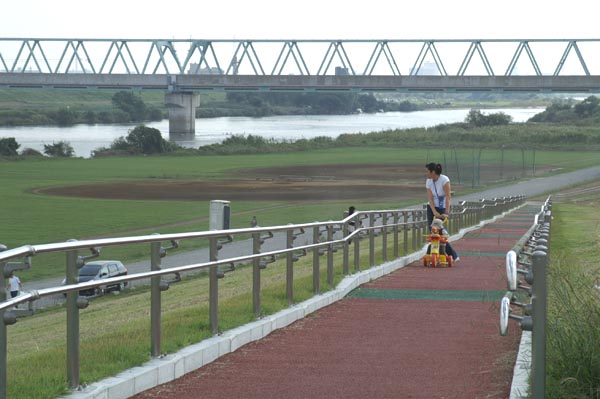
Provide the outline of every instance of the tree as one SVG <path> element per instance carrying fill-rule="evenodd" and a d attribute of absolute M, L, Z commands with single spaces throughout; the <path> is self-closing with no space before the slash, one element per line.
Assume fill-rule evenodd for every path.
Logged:
<path fill-rule="evenodd" d="M 161 132 L 157 129 L 148 127 L 144 125 L 139 125 L 130 131 L 126 139 L 127 143 L 137 151 L 137 152 L 145 154 L 162 153 L 168 151 L 170 147 L 168 142 L 162 138 Z"/>
<path fill-rule="evenodd" d="M 502 112 L 485 115 L 480 111 L 475 109 L 471 109 L 465 119 L 465 122 L 471 125 L 479 127 L 485 126 L 506 125 L 512 121 L 512 117 Z"/>
<path fill-rule="evenodd" d="M 68 108 L 60 108 L 54 115 L 53 117 L 59 126 L 70 126 L 74 124 L 77 118 L 75 112 L 74 112 Z"/>
<path fill-rule="evenodd" d="M 378 109 L 382 107 L 379 102 L 375 97 L 374 95 L 370 94 L 368 95 L 360 95 L 358 99 L 358 101 L 363 112 L 372 113 L 378 111 Z"/>
<path fill-rule="evenodd" d="M 54 157 L 64 157 L 66 158 L 74 156 L 74 150 L 70 143 L 66 141 L 60 141 L 58 142 L 53 142 L 53 144 L 49 145 L 44 144 L 44 153 L 49 156 Z"/>
<path fill-rule="evenodd" d="M 13 156 L 17 155 L 17 151 L 20 146 L 17 142 L 14 137 L 11 137 L 7 138 L 0 138 L 0 155 L 5 156 Z"/>
<path fill-rule="evenodd" d="M 597 113 L 599 109 L 600 99 L 594 96 L 590 96 L 574 106 L 574 112 L 581 118 L 590 117 Z"/>
<path fill-rule="evenodd" d="M 113 105 L 124 112 L 128 114 L 131 121 L 141 121 L 145 119 L 146 115 L 146 106 L 142 99 L 131 92 L 127 91 L 122 91 L 115 93 L 112 98 Z"/>

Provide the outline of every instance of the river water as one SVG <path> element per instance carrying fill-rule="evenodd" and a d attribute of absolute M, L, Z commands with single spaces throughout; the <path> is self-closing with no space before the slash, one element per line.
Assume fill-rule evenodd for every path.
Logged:
<path fill-rule="evenodd" d="M 345 133 L 365 133 L 396 129 L 434 126 L 439 124 L 460 122 L 464 120 L 470 109 L 453 109 L 449 110 L 433 110 L 409 112 L 394 112 L 370 114 L 291 116 L 273 116 L 256 118 L 244 117 L 227 117 L 196 119 L 196 134 L 192 137 L 170 138 L 183 147 L 196 147 L 220 142 L 230 135 L 250 134 L 280 140 L 295 140 L 303 138 L 309 139 L 320 136 L 336 137 Z M 43 152 L 44 145 L 63 140 L 69 142 L 73 148 L 77 157 L 89 157 L 92 150 L 102 147 L 109 147 L 114 140 L 125 135 L 138 124 L 97 124 L 95 125 L 77 125 L 70 127 L 42 126 L 34 127 L 0 127 L 0 138 L 13 137 L 22 146 L 18 149 L 31 148 Z M 499 108 L 482 110 L 484 114 L 503 112 L 512 117 L 514 122 L 524 122 L 536 114 L 542 112 L 545 108 Z M 157 122 L 151 122 L 146 125 L 160 130 L 165 139 L 170 139 L 168 131 L 168 119 Z"/>

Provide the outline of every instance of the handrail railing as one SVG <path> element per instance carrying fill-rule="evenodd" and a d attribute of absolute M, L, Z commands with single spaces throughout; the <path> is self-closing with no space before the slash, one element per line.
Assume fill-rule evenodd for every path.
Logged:
<path fill-rule="evenodd" d="M 320 292 L 320 256 L 327 254 L 327 277 L 329 285 L 333 285 L 333 252 L 341 248 L 343 252 L 342 261 L 343 274 L 349 274 L 350 245 L 354 245 L 354 271 L 360 271 L 360 239 L 368 237 L 369 249 L 369 267 L 375 266 L 376 237 L 380 236 L 384 262 L 388 255 L 388 233 L 392 233 L 394 258 L 400 257 L 399 242 L 403 241 L 404 256 L 409 253 L 409 241 L 412 241 L 412 252 L 422 246 L 427 222 L 425 212 L 418 209 L 359 211 L 341 220 L 264 227 L 96 239 L 24 246 L 0 252 L 0 265 L 6 279 L 10 273 L 11 260 L 26 258 L 24 264 L 29 267 L 33 256 L 44 253 L 66 253 L 66 285 L 29 291 L 7 301 L 5 284 L 0 284 L 0 399 L 6 399 L 7 339 L 7 326 L 15 323 L 20 315 L 13 307 L 25 303 L 31 303 L 44 297 L 66 293 L 67 331 L 67 375 L 69 387 L 75 390 L 79 385 L 79 310 L 88 306 L 88 299 L 78 295 L 80 290 L 95 288 L 149 278 L 151 282 L 151 353 L 153 357 L 161 356 L 161 321 L 160 296 L 176 279 L 171 282 L 161 281 L 163 276 L 201 270 L 209 271 L 209 315 L 212 332 L 218 335 L 218 279 L 235 270 L 235 264 L 253 262 L 253 305 L 256 318 L 260 317 L 260 271 L 279 257 L 286 260 L 286 289 L 289 303 L 293 305 L 293 262 L 313 251 L 313 290 L 316 295 Z M 97 247 L 150 243 L 150 271 L 75 284 L 79 267 L 84 265 L 86 257 L 78 256 L 78 250 L 92 248 L 94 253 L 98 253 Z M 448 227 L 450 232 L 456 232 L 461 228 L 480 223 L 486 217 L 505 212 L 523 203 L 525 196 L 516 196 L 485 201 L 462 203 L 452 209 Z M 167 252 L 160 243 L 168 241 L 174 244 L 170 249 L 177 247 L 178 241 L 199 238 L 209 239 L 210 261 L 161 269 L 161 259 Z M 219 250 L 237 236 L 252 236 L 252 253 L 218 260 Z M 265 240 L 274 238 L 274 232 L 285 232 L 285 243 L 273 250 L 261 252 L 261 247 Z M 300 234 L 306 234 L 312 230 L 312 242 L 294 247 L 293 242 Z M 354 230 L 350 232 L 350 222 L 355 222 Z M 224 265 L 229 265 L 228 269 L 218 269 Z"/>
<path fill-rule="evenodd" d="M 506 255 L 506 267 L 508 290 L 500 302 L 500 334 L 504 336 L 508 334 L 508 319 L 517 320 L 522 330 L 532 332 L 531 359 L 531 390 L 533 399 L 545 399 L 546 351 L 546 337 L 547 269 L 549 262 L 549 249 L 552 201 L 549 196 L 541 208 L 540 212 L 535 215 L 534 221 L 531 227 Z M 516 290 L 524 290 L 530 299 L 529 303 L 518 302 Z M 512 313 L 511 305 L 522 309 L 521 314 Z M 516 397 L 520 393 L 511 393 L 511 398 Z M 519 275 L 524 275 L 524 281 L 520 280 Z"/>

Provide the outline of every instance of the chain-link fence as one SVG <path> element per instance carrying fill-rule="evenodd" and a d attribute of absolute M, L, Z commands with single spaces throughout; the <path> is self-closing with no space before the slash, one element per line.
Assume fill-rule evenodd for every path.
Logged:
<path fill-rule="evenodd" d="M 507 149 L 503 148 L 495 149 L 461 149 L 451 148 L 443 151 L 441 160 L 437 161 L 443 164 L 443 173 L 451 177 L 453 184 L 461 185 L 472 188 L 516 180 L 524 177 L 536 175 L 536 154 L 536 150 L 528 148 L 516 149 Z M 430 157 L 428 153 L 428 163 Z"/>

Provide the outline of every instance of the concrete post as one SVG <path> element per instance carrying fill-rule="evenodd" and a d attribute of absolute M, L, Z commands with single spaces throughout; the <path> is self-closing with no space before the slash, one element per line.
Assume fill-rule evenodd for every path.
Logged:
<path fill-rule="evenodd" d="M 195 133 L 195 111 L 199 104 L 199 95 L 195 93 L 185 92 L 171 92 L 165 94 L 165 104 L 169 111 L 169 134 L 181 136 L 182 135 L 189 135 L 193 136 Z"/>

